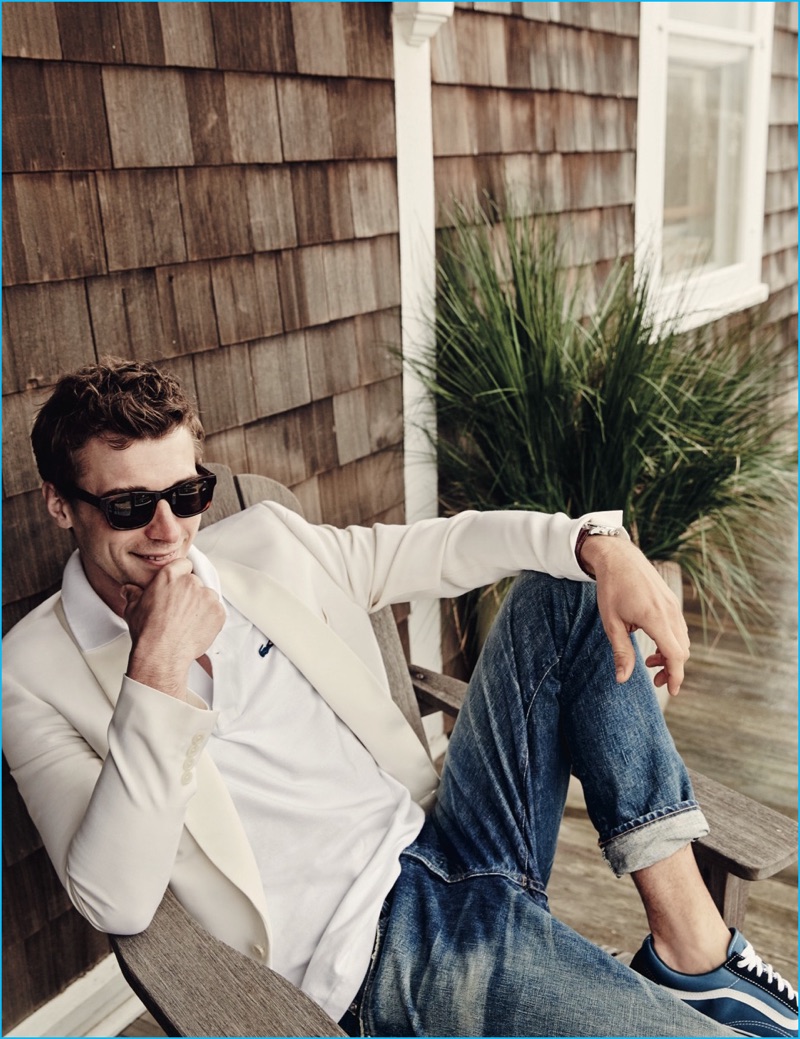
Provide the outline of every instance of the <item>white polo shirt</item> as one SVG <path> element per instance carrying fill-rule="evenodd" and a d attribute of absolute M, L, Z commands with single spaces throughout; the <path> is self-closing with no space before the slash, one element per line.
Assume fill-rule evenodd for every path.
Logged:
<path fill-rule="evenodd" d="M 222 629 L 208 650 L 214 680 L 195 662 L 189 676 L 190 689 L 219 715 L 207 747 L 232 797 L 258 863 L 268 905 L 273 939 L 270 966 L 313 998 L 336 1021 L 342 1016 L 367 971 L 381 905 L 400 872 L 399 855 L 420 832 L 425 816 L 403 785 L 379 768 L 370 754 L 286 656 L 223 598 L 214 566 L 194 547 L 188 556 L 203 583 L 220 594 L 227 616 Z M 91 590 L 76 552 L 65 568 L 62 595 L 66 614 L 83 651 L 96 648 L 117 635 L 126 625 Z"/>

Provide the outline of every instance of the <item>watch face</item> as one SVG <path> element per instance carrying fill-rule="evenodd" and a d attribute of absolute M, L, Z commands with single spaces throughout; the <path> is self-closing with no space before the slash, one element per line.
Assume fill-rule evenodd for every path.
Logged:
<path fill-rule="evenodd" d="M 590 536 L 595 535 L 618 536 L 621 530 L 617 527 L 594 524 L 587 524 L 587 532 Z"/>

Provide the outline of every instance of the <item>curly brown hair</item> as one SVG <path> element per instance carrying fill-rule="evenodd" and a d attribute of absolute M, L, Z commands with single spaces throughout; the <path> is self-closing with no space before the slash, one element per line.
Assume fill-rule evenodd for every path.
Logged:
<path fill-rule="evenodd" d="M 61 377 L 49 398 L 38 412 L 31 434 L 33 450 L 41 477 L 65 494 L 77 483 L 81 474 L 78 453 L 92 437 L 101 437 L 114 448 L 121 450 L 137 439 L 158 439 L 184 424 L 194 438 L 198 462 L 204 434 L 195 406 L 186 395 L 175 377 L 160 370 L 155 364 L 106 358 Z"/>

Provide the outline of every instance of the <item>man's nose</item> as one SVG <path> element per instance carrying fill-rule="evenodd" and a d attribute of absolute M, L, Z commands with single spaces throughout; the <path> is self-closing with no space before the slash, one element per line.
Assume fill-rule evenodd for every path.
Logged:
<path fill-rule="evenodd" d="M 152 540 L 165 541 L 174 541 L 178 539 L 181 529 L 179 521 L 172 511 L 168 502 L 162 498 L 157 504 L 156 510 L 152 519 L 145 528 L 146 535 Z"/>

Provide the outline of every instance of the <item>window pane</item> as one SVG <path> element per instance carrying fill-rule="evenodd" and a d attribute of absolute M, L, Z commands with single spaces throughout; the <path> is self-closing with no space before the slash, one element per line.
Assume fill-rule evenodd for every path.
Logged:
<path fill-rule="evenodd" d="M 676 276 L 700 268 L 708 270 L 730 265 L 740 260 L 740 196 L 742 184 L 746 84 L 749 70 L 749 53 L 746 48 L 685 39 L 671 36 L 669 48 L 663 243 L 663 275 Z"/>
<path fill-rule="evenodd" d="M 691 3 L 681 2 L 669 4 L 669 17 L 721 28 L 749 31 L 752 29 L 752 3 L 724 2 L 707 2 Z"/>

